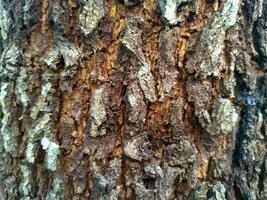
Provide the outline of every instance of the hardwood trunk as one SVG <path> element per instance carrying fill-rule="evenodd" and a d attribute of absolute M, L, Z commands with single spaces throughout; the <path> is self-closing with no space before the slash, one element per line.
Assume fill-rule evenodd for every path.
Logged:
<path fill-rule="evenodd" d="M 85 0 L 0 0 L 0 128 L 0 199 L 7 200 L 23 199 L 70 200 L 88 199 L 97 200 L 135 199 L 146 200 L 207 200 L 262 200 L 267 199 L 267 168 L 266 151 L 267 128 L 267 75 L 267 0 Z"/>

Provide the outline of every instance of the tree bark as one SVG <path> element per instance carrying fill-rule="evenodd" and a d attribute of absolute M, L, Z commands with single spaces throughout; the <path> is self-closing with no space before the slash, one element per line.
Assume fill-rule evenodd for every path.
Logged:
<path fill-rule="evenodd" d="M 187 200 L 246 200 L 267 199 L 267 152 L 266 148 L 267 130 L 266 88 L 267 80 L 266 72 L 267 66 L 267 0 L 80 0 L 0 0 L 0 119 L 0 199 L 7 200 L 21 199 L 72 200 L 88 199 L 97 200 L 135 199 L 146 200 Z"/>

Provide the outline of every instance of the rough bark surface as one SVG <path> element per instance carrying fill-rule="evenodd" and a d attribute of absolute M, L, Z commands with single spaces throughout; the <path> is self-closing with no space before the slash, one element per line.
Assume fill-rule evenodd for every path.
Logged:
<path fill-rule="evenodd" d="M 47 200 L 89 199 L 96 200 L 136 199 L 145 200 L 250 200 L 267 200 L 267 86 L 267 0 L 81 0 L 0 0 L 0 200 L 24 199 Z"/>

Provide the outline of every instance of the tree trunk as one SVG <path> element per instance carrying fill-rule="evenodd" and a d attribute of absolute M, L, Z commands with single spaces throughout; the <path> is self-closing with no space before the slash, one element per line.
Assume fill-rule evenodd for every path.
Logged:
<path fill-rule="evenodd" d="M 267 151 L 266 147 L 267 131 L 267 73 L 267 0 L 201 0 L 0 0 L 0 51 L 1 55 L 0 68 L 0 115 L 1 119 L 0 142 L 0 199 L 71 200 L 89 199 L 94 200 L 138 199 L 143 200 L 188 200 L 246 200 L 267 199 Z"/>

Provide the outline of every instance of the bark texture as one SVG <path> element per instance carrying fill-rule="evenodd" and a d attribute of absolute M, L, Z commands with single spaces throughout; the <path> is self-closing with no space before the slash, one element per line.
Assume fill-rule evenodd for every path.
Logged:
<path fill-rule="evenodd" d="M 267 30 L 267 0 L 81 0 L 0 0 L 0 200 L 43 200 L 78 200 L 82 199 L 101 200 L 134 199 L 147 200 L 267 200 L 267 151 L 266 147 L 267 131 Z"/>

